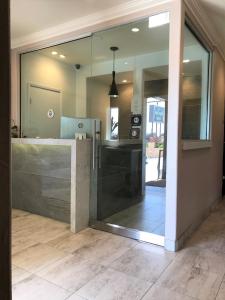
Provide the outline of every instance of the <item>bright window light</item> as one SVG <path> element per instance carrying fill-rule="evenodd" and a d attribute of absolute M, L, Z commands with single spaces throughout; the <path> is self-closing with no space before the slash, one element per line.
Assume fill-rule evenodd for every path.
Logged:
<path fill-rule="evenodd" d="M 169 23 L 169 12 L 164 12 L 166 13 L 162 13 L 152 16 L 149 17 L 149 28 L 153 28 L 161 26 Z"/>

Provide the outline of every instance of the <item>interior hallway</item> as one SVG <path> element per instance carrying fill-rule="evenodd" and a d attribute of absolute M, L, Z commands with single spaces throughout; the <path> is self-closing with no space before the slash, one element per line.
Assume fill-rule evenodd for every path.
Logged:
<path fill-rule="evenodd" d="M 221 300 L 225 299 L 225 206 L 223 202 L 201 226 L 189 241 L 184 250 L 177 253 L 171 253 L 158 246 L 142 243 L 129 239 L 103 232 L 90 229 L 85 230 L 75 235 L 69 232 L 68 225 L 42 217 L 13 209 L 13 244 L 12 248 L 13 256 L 13 300 L 88 300 L 92 299 L 105 300 L 189 300 Z"/>

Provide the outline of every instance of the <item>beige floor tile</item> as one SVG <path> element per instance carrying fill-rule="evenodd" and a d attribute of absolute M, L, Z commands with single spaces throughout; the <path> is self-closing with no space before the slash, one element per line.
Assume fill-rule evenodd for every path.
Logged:
<path fill-rule="evenodd" d="M 194 300 L 194 298 L 177 293 L 176 291 L 170 290 L 167 288 L 161 285 L 157 284 L 157 285 L 152 286 L 145 296 L 144 296 L 142 300 Z"/>
<path fill-rule="evenodd" d="M 13 209 L 12 212 L 12 218 L 14 218 L 27 216 L 31 213 L 28 212 L 16 209 Z"/>
<path fill-rule="evenodd" d="M 38 271 L 44 268 L 50 264 L 66 256 L 66 254 L 62 252 L 47 245 L 42 244 L 38 244 L 28 248 L 25 250 L 13 255 L 12 260 L 13 264 L 17 266 L 33 273 Z"/>
<path fill-rule="evenodd" d="M 190 265 L 192 264 L 183 263 L 180 261 L 176 262 L 173 262 L 167 269 L 160 279 L 159 282 L 172 291 L 178 292 L 183 295 L 195 298 L 202 300 L 214 300 L 220 286 L 222 279 L 222 275 L 218 274 Z"/>
<path fill-rule="evenodd" d="M 73 295 L 66 299 L 67 300 L 86 300 L 84 298 L 79 296 L 75 294 L 73 294 Z"/>
<path fill-rule="evenodd" d="M 100 272 L 104 271 L 106 267 L 104 267 L 99 264 L 97 264 L 93 261 L 82 260 L 78 257 L 69 254 L 66 258 L 62 259 L 51 265 L 50 265 L 43 270 L 37 273 L 39 276 L 47 280 L 68 290 L 75 292 L 83 286 Z"/>
<path fill-rule="evenodd" d="M 70 253 L 72 253 L 77 250 L 93 242 L 98 240 L 110 238 L 111 236 L 110 234 L 92 229 L 89 228 L 84 230 L 79 233 L 75 234 L 71 233 L 66 235 L 66 236 L 50 241 L 48 244 L 60 250 Z"/>
<path fill-rule="evenodd" d="M 106 271 L 98 275 L 86 285 L 77 292 L 78 295 L 88 300 L 93 300 L 91 299 L 100 300 L 139 300 L 146 292 L 151 285 L 151 284 L 144 281 L 136 278 L 132 276 L 132 277 L 125 274 L 111 269 L 107 269 Z"/>
<path fill-rule="evenodd" d="M 12 255 L 13 255 L 26 249 L 37 244 L 39 243 L 37 241 L 33 239 L 31 233 L 29 236 L 21 234 L 17 234 L 13 233 L 12 236 L 12 248 L 11 246 Z"/>
<path fill-rule="evenodd" d="M 13 296 L 13 300 L 64 300 L 70 296 L 70 293 L 61 288 L 42 279 L 38 277 L 33 275 L 13 286 L 12 292 Z"/>
<path fill-rule="evenodd" d="M 15 284 L 23 280 L 31 275 L 31 273 L 18 267 L 14 267 L 12 270 L 12 284 Z"/>
<path fill-rule="evenodd" d="M 217 295 L 216 300 L 224 300 L 225 298 L 225 281 L 223 281 L 220 287 L 219 291 Z"/>
<path fill-rule="evenodd" d="M 103 265 L 109 265 L 137 244 L 137 242 L 133 240 L 114 235 L 111 235 L 111 238 L 107 239 L 105 239 L 97 240 L 79 249 L 73 253 L 75 255 L 81 259 L 92 260 L 93 260 L 97 263 L 101 263 Z"/>
<path fill-rule="evenodd" d="M 156 253 L 135 248 L 128 251 L 118 259 L 111 264 L 110 267 L 116 270 L 124 273 L 128 275 L 137 277 L 137 278 L 152 282 L 156 282 L 156 281 L 164 270 L 165 270 L 172 260 L 169 256 L 161 254 L 156 254 Z"/>
<path fill-rule="evenodd" d="M 183 263 L 181 264 L 187 264 L 200 269 L 214 273 L 219 273 L 217 274 L 224 275 L 225 273 L 225 254 L 213 251 L 213 250 L 204 249 L 196 247 L 187 247 L 178 253 L 176 257 L 176 261 L 179 261 Z"/>

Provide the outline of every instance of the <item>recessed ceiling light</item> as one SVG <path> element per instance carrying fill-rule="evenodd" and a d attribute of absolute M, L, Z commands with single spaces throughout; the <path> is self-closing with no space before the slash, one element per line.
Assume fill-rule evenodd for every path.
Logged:
<path fill-rule="evenodd" d="M 169 12 L 164 12 L 166 13 L 162 13 L 155 15 L 149 17 L 149 28 L 152 28 L 161 26 L 169 23 Z"/>
<path fill-rule="evenodd" d="M 184 58 L 183 63 L 189 63 L 190 61 L 190 59 L 185 59 Z"/>
<path fill-rule="evenodd" d="M 125 79 L 121 81 L 124 83 L 127 83 L 127 80 Z"/>
<path fill-rule="evenodd" d="M 65 59 L 67 57 L 65 55 L 61 54 L 60 53 L 60 58 Z"/>
<path fill-rule="evenodd" d="M 134 32 L 139 32 L 141 30 L 139 28 L 135 27 L 136 28 L 132 28 L 131 31 Z"/>
<path fill-rule="evenodd" d="M 59 53 L 56 51 L 52 51 L 51 54 L 53 55 L 57 55 Z"/>

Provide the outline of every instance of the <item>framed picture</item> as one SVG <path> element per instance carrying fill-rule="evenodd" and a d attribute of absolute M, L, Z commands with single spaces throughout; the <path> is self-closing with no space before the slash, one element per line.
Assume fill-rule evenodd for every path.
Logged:
<path fill-rule="evenodd" d="M 140 114 L 135 114 L 131 116 L 131 125 L 134 126 L 141 126 L 142 120 L 142 115 Z"/>

